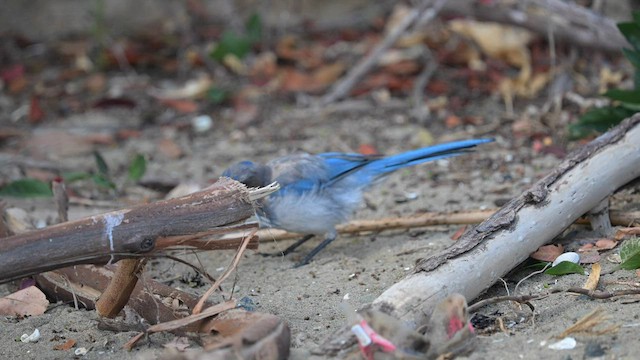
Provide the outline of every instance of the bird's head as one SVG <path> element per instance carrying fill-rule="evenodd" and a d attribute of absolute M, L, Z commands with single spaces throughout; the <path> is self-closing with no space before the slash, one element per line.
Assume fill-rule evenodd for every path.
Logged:
<path fill-rule="evenodd" d="M 267 166 L 254 163 L 250 161 L 242 161 L 233 165 L 224 171 L 222 175 L 223 176 L 231 178 L 244 184 L 249 187 L 262 187 L 268 185 L 271 181 L 271 169 Z"/>

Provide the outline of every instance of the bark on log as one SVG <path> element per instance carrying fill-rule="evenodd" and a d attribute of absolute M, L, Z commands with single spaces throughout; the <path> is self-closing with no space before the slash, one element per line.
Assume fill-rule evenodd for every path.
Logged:
<path fill-rule="evenodd" d="M 415 272 L 389 288 L 375 300 L 371 306 L 391 312 L 393 316 L 418 325 L 426 323 L 434 306 L 449 294 L 460 293 L 469 300 L 473 299 L 528 257 L 537 248 L 553 239 L 580 217 L 598 206 L 619 188 L 640 176 L 640 114 L 636 114 L 608 132 L 568 156 L 557 168 L 527 191 L 507 204 L 488 219 L 469 231 L 454 244 L 443 252 L 417 263 Z M 339 332 L 322 346 L 324 350 L 333 352 L 344 347 L 344 341 L 350 335 L 346 332 Z"/>
<path fill-rule="evenodd" d="M 520 26 L 541 35 L 553 34 L 558 40 L 571 44 L 575 44 L 590 48 L 597 48 L 608 51 L 620 51 L 622 47 L 628 46 L 627 41 L 618 30 L 614 21 L 591 10 L 574 3 L 558 0 L 530 0 L 525 2 L 505 0 L 495 1 L 488 3 L 463 0 L 447 1 L 443 8 L 442 13 L 468 16 L 481 21 L 490 21 Z"/>
<path fill-rule="evenodd" d="M 227 178 L 223 178 L 205 190 L 179 198 L 160 201 L 155 203 L 111 212 L 56 225 L 36 231 L 0 239 L 0 283 L 21 277 L 70 265 L 82 263 L 102 264 L 153 250 L 157 238 L 163 236 L 184 235 L 205 231 L 218 226 L 228 225 L 246 219 L 254 214 L 252 201 L 277 190 L 277 186 L 251 190 L 239 183 Z"/>

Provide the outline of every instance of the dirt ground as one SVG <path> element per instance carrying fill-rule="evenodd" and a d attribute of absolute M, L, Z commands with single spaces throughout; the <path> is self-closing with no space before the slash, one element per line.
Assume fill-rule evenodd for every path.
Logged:
<path fill-rule="evenodd" d="M 247 126 L 238 126 L 222 115 L 213 118 L 213 128 L 202 134 L 161 121 L 147 123 L 147 108 L 94 110 L 62 117 L 40 125 L 19 124 L 29 135 L 4 141 L 0 150 L 9 156 L 36 155 L 28 140 L 38 135 L 50 136 L 55 129 L 75 134 L 86 132 L 112 132 L 125 126 L 138 126 L 139 136 L 122 139 L 115 144 L 96 146 L 118 176 L 126 173 L 126 165 L 133 154 L 142 153 L 149 159 L 145 179 L 169 179 L 177 183 L 191 182 L 203 186 L 216 179 L 227 166 L 243 158 L 261 161 L 297 151 L 315 152 L 340 151 L 357 152 L 364 143 L 383 153 L 392 154 L 439 142 L 464 138 L 493 137 L 497 141 L 480 147 L 472 154 L 402 170 L 366 195 L 366 202 L 353 218 L 362 219 L 410 215 L 426 211 L 453 211 L 495 208 L 524 191 L 561 161 L 564 151 L 580 146 L 578 142 L 567 142 L 557 127 L 530 120 L 549 134 L 554 146 L 548 152 L 533 149 L 531 136 L 515 136 L 514 129 L 523 115 L 506 119 L 501 98 L 493 96 L 475 97 L 460 115 L 481 115 L 485 122 L 448 128 L 439 116 L 421 123 L 408 115 L 409 105 L 398 107 L 372 104 L 363 110 L 351 109 L 314 111 L 298 107 L 281 99 L 261 108 L 258 120 Z M 287 257 L 266 258 L 248 250 L 235 273 L 224 285 L 225 291 L 233 288 L 235 298 L 250 297 L 258 311 L 274 314 L 287 321 L 292 331 L 292 358 L 307 358 L 309 352 L 347 323 L 338 305 L 346 299 L 356 308 L 368 303 L 412 271 L 415 262 L 447 247 L 460 226 L 437 226 L 417 229 L 390 231 L 354 236 L 342 236 L 317 256 L 311 264 L 298 268 L 291 267 L 318 242 L 311 242 Z M 500 325 L 478 330 L 479 343 L 468 359 L 637 359 L 640 352 L 637 329 L 640 325 L 638 299 L 629 297 L 599 301 L 582 296 L 556 295 L 532 302 L 535 310 L 504 303 L 483 307 L 478 314 L 500 320 Z M 153 359 L 163 352 L 163 345 L 175 338 L 170 334 L 153 334 L 129 353 L 121 347 L 135 332 L 116 333 L 97 329 L 97 313 L 60 304 L 43 315 L 20 319 L 0 316 L 0 359 L 72 359 L 74 349 L 62 351 L 52 348 L 70 338 L 89 350 L 83 359 Z M 72 204 L 69 215 L 73 219 L 163 197 L 163 193 L 129 184 L 118 199 L 96 191 L 90 182 L 73 185 L 78 194 L 103 200 L 87 206 Z M 568 327 L 595 308 L 603 308 L 610 319 L 596 328 L 618 325 L 617 329 L 603 333 L 576 334 L 577 346 L 569 350 L 553 350 L 548 347 Z M 166 259 L 152 261 L 144 275 L 198 295 L 209 289 L 206 283 L 194 288 L 183 281 L 196 275 L 191 268 Z M 540 293 L 550 286 L 582 286 L 588 275 L 549 276 L 540 274 L 529 278 L 519 285 L 517 294 Z M 72 151 L 59 157 L 46 146 L 58 147 L 40 142 L 40 158 L 62 164 L 69 169 L 87 169 L 94 166 L 90 151 Z M 230 262 L 235 251 L 176 254 L 191 263 L 200 263 L 214 276 L 221 274 Z M 55 208 L 49 199 L 25 200 L 5 198 L 6 205 L 24 208 L 37 220 L 48 222 L 55 218 Z M 640 286 L 635 271 L 618 271 L 601 279 L 600 289 L 611 290 Z M 488 290 L 481 299 L 506 294 L 505 284 L 513 294 L 515 284 L 533 271 L 521 267 Z M 594 238 L 585 227 L 572 227 L 557 239 L 571 251 Z M 640 188 L 637 184 L 616 195 L 614 209 L 639 210 Z M 20 101 L 4 93 L 3 125 L 16 124 L 8 120 Z M 183 151 L 176 159 L 159 149 L 167 138 Z M 272 252 L 284 249 L 291 241 L 263 242 L 259 251 Z M 38 343 L 20 343 L 20 336 L 37 328 L 43 336 Z M 516 114 L 525 114 L 528 106 L 545 102 L 543 94 L 540 99 L 517 103 Z M 14 178 L 20 167 L 4 164 L 0 170 L 4 178 Z M 175 118 L 188 124 L 191 116 L 154 112 L 158 119 Z M 601 263 L 605 271 L 615 266 L 606 256 L 616 253 L 615 249 L 603 254 Z M 0 298 L 15 290 L 15 284 L 0 285 Z M 191 348 L 199 346 L 190 338 Z M 218 293 L 213 300 L 222 300 Z"/>

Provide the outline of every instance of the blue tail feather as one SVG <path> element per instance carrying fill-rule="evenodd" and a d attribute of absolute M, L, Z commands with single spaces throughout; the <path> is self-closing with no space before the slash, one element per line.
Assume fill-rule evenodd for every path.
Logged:
<path fill-rule="evenodd" d="M 375 181 L 377 178 L 399 169 L 427 162 L 459 155 L 469 151 L 475 146 L 494 141 L 488 138 L 486 139 L 479 139 L 456 141 L 432 146 L 414 150 L 386 157 L 374 157 L 356 154 L 327 153 L 318 155 L 324 158 L 330 173 L 330 184 L 349 175 L 356 175 L 363 183 Z"/>

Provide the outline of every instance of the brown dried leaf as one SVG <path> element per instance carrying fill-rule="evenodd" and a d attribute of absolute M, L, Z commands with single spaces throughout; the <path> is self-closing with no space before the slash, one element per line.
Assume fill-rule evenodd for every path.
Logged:
<path fill-rule="evenodd" d="M 555 260 L 558 256 L 564 252 L 563 246 L 559 244 L 553 244 L 547 245 L 542 246 L 535 252 L 530 255 L 531 258 L 542 261 L 546 261 L 551 262 Z"/>
<path fill-rule="evenodd" d="M 614 240 L 610 239 L 603 238 L 596 241 L 595 245 L 596 249 L 600 251 L 613 249 L 614 248 L 618 245 L 618 242 Z"/>
<path fill-rule="evenodd" d="M 601 270 L 601 266 L 599 263 L 596 263 L 592 264 L 591 272 L 587 280 L 583 286 L 583 288 L 587 289 L 592 291 L 595 290 L 598 284 L 600 278 Z"/>
<path fill-rule="evenodd" d="M 65 342 L 66 343 L 56 345 L 52 348 L 55 350 L 60 350 L 65 351 L 70 349 L 75 346 L 76 342 L 76 340 L 72 339 L 70 339 Z"/>
<path fill-rule="evenodd" d="M 16 316 L 39 315 L 45 312 L 49 304 L 44 293 L 34 286 L 31 286 L 8 295 L 0 299 L 0 315 Z"/>

